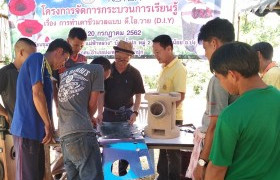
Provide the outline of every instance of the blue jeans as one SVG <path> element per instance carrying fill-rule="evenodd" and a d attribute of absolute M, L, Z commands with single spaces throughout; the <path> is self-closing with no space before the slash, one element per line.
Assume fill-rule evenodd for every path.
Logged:
<path fill-rule="evenodd" d="M 95 133 L 91 132 L 92 133 L 79 133 L 71 134 L 61 138 L 61 144 L 63 155 L 64 160 L 64 164 L 67 174 L 67 180 L 102 180 L 104 179 L 101 161 L 101 156 L 99 146 L 96 138 Z"/>

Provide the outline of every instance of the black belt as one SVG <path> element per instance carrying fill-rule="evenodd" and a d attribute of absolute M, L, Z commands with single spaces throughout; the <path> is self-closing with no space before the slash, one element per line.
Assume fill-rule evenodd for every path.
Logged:
<path fill-rule="evenodd" d="M 104 106 L 104 110 L 108 111 L 115 114 L 115 115 L 119 115 L 124 113 L 128 110 L 131 110 L 131 108 L 127 108 L 123 110 L 116 110 L 105 107 Z"/>

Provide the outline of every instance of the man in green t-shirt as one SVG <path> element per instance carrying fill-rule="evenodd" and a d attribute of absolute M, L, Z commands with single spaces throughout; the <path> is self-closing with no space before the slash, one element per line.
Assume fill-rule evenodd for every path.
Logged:
<path fill-rule="evenodd" d="M 205 180 L 218 180 L 222 179 L 233 180 L 241 179 L 252 180 L 269 180 L 280 179 L 280 160 L 280 92 L 275 88 L 271 86 L 267 86 L 261 79 L 258 74 L 259 64 L 257 53 L 247 44 L 239 42 L 235 42 L 223 46 L 216 51 L 211 58 L 210 65 L 211 71 L 215 73 L 221 84 L 230 94 L 240 95 L 239 99 L 223 110 L 218 119 L 211 151 L 210 156 L 210 161 L 207 167 Z"/>

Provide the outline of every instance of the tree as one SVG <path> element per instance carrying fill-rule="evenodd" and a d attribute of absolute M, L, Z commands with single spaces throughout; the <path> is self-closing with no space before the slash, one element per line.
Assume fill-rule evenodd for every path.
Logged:
<path fill-rule="evenodd" d="M 268 42 L 272 44 L 272 46 L 276 47 L 279 46 L 280 40 L 280 35 L 279 37 L 280 31 L 280 23 L 276 20 L 280 18 L 278 17 L 280 16 L 275 13 L 269 13 L 265 16 L 263 17 L 259 17 L 257 16 L 253 13 L 245 13 L 240 15 L 240 25 L 239 38 L 240 40 L 249 44 L 253 44 L 262 41 Z"/>

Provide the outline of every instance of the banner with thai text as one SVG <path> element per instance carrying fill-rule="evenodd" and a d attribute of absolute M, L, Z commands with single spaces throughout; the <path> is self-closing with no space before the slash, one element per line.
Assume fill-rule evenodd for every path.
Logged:
<path fill-rule="evenodd" d="M 53 39 L 60 38 L 66 39 L 69 31 L 73 27 L 81 27 L 86 30 L 88 38 L 84 47 L 81 53 L 89 57 L 98 56 L 103 56 L 112 57 L 114 54 L 113 46 L 115 46 L 119 40 L 125 40 L 133 43 L 135 54 L 135 58 L 149 58 L 153 56 L 151 47 L 153 38 L 161 34 L 167 34 L 171 36 L 173 40 L 175 54 L 185 58 L 199 54 L 203 54 L 201 48 L 197 42 L 197 35 L 201 26 L 215 17 L 220 15 L 221 0 L 9 0 L 9 18 L 13 45 L 19 37 L 28 37 L 37 43 L 38 51 L 44 52 L 49 44 Z"/>

